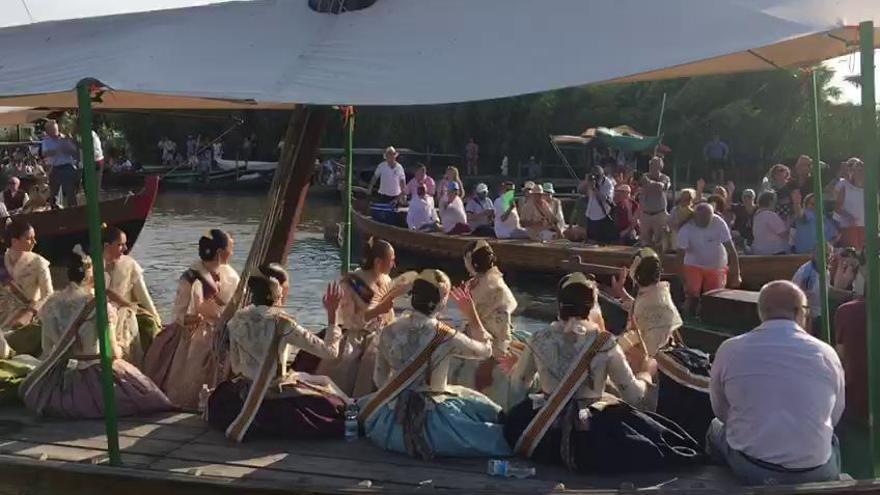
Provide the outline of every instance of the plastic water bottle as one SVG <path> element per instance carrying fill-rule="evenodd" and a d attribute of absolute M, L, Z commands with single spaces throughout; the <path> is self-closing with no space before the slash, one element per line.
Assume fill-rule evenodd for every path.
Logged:
<path fill-rule="evenodd" d="M 491 476 L 522 479 L 528 478 L 534 476 L 536 472 L 535 468 L 531 466 L 520 465 L 514 464 L 506 460 L 493 460 L 488 461 L 487 473 Z"/>
<path fill-rule="evenodd" d="M 346 407 L 345 414 L 345 419 L 344 423 L 345 427 L 345 439 L 349 442 L 356 441 L 359 436 L 359 426 L 358 421 L 359 409 L 356 403 L 351 403 Z"/>

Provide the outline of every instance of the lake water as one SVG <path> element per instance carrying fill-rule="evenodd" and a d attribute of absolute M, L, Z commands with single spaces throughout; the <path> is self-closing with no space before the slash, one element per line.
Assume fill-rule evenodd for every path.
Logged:
<path fill-rule="evenodd" d="M 220 228 L 230 233 L 236 241 L 232 264 L 239 271 L 243 268 L 252 241 L 267 203 L 265 195 L 237 195 L 187 192 L 162 192 L 133 250 L 132 254 L 144 268 L 146 281 L 164 320 L 169 320 L 180 274 L 197 259 L 197 240 L 207 229 Z M 340 268 L 339 249 L 322 239 L 324 225 L 337 222 L 341 210 L 338 203 L 311 199 L 307 204 L 290 257 L 291 293 L 286 307 L 306 328 L 320 328 L 327 321 L 320 301 L 326 284 L 338 276 Z M 529 304 L 536 299 L 546 299 L 549 295 L 545 289 L 522 291 L 513 289 L 521 305 Z M 528 331 L 546 323 L 517 315 L 515 324 L 518 329 Z M 454 321 L 459 319 L 457 313 L 450 307 L 449 315 Z M 406 298 L 401 298 L 398 306 L 407 307 Z M 357 259 L 359 245 L 355 244 L 353 259 Z"/>

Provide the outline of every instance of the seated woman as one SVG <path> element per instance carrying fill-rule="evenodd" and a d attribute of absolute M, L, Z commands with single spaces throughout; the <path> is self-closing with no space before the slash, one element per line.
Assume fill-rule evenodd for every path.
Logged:
<path fill-rule="evenodd" d="M 219 384 L 208 399 L 207 419 L 212 426 L 226 432 L 227 437 L 239 442 L 248 437 L 256 435 L 289 438 L 342 437 L 346 396 L 326 377 L 287 371 L 287 365 L 302 348 L 316 356 L 331 358 L 338 356 L 341 334 L 336 323 L 336 313 L 341 297 L 341 290 L 335 283 L 328 286 L 323 300 L 328 320 L 328 327 L 323 340 L 314 333 L 301 327 L 281 308 L 289 292 L 288 275 L 280 265 L 270 264 L 248 279 L 253 304 L 238 311 L 228 323 L 232 379 Z"/>
<path fill-rule="evenodd" d="M 148 350 L 144 362 L 144 371 L 168 396 L 175 405 L 187 410 L 198 410 L 201 390 L 213 381 L 217 364 L 213 354 L 215 327 L 228 301 L 223 295 L 230 292 L 228 288 L 224 291 L 223 287 L 234 284 L 235 280 L 229 280 L 221 269 L 223 252 L 231 248 L 231 237 L 222 230 L 213 229 L 199 239 L 199 261 L 195 262 L 180 278 L 172 316 L 174 322 L 164 327 Z"/>
<path fill-rule="evenodd" d="M 759 255 L 787 254 L 790 248 L 790 225 L 776 212 L 776 194 L 772 192 L 764 192 L 759 195 L 758 202 L 758 208 L 753 217 L 753 241 L 751 245 L 752 254 Z M 796 202 L 797 212 L 799 212 L 800 198 L 798 197 Z M 796 192 L 792 195 L 800 194 Z"/>
<path fill-rule="evenodd" d="M 527 194 L 520 215 L 522 225 L 528 233 L 530 240 L 545 241 L 563 238 L 564 232 L 554 210 L 555 205 L 551 196 L 545 192 L 542 185 L 534 185 Z"/>
<path fill-rule="evenodd" d="M 106 276 L 106 286 L 108 301 L 117 309 L 118 321 L 116 328 L 116 340 L 122 351 L 122 358 L 138 367 L 142 366 L 145 353 L 161 326 L 161 320 L 143 277 L 143 270 L 136 260 L 127 254 L 127 238 L 126 233 L 114 226 L 105 226 L 102 231 L 104 250 L 103 254 Z"/>
<path fill-rule="evenodd" d="M 437 319 L 437 315 L 445 306 L 450 293 L 451 284 L 446 274 L 438 270 L 423 270 L 412 285 L 412 310 L 385 328 L 380 333 L 375 375 L 379 391 L 361 400 L 360 420 L 368 437 L 375 444 L 386 449 L 426 459 L 436 456 L 503 456 L 511 453 L 504 439 L 501 425 L 497 424 L 500 407 L 481 394 L 467 388 L 446 385 L 451 358 L 485 360 L 492 355 L 491 342 L 481 322 L 468 289 L 452 289 L 452 297 L 468 321 L 466 334 L 448 326 Z"/>
<path fill-rule="evenodd" d="M 316 367 L 305 364 L 305 358 L 297 363 L 297 369 L 327 376 L 345 393 L 353 397 L 359 397 L 375 390 L 376 386 L 373 382 L 373 373 L 376 357 L 376 342 L 378 331 L 394 319 L 393 299 L 407 291 L 407 286 L 392 287 L 392 281 L 389 275 L 395 266 L 395 252 L 391 244 L 386 241 L 370 237 L 365 245 L 363 259 L 360 268 L 343 276 L 340 282 L 343 294 L 339 309 L 339 323 L 342 329 L 342 344 L 338 356 L 324 357 Z"/>
<path fill-rule="evenodd" d="M 104 416 L 99 343 L 99 330 L 96 326 L 95 301 L 92 289 L 93 275 L 91 260 L 80 251 L 72 254 L 68 264 L 67 275 L 70 282 L 66 288 L 53 294 L 44 304 L 39 313 L 43 327 L 42 344 L 46 352 L 43 360 L 21 385 L 19 392 L 26 407 L 38 415 L 69 418 L 100 418 Z M 109 326 L 108 330 L 117 413 L 124 416 L 172 410 L 173 406 L 159 388 L 134 366 L 120 357 L 120 351 L 115 338 L 116 310 L 108 303 Z"/>
<path fill-rule="evenodd" d="M 593 446 L 583 444 L 582 437 L 585 433 L 582 422 L 592 413 L 586 409 L 601 399 L 608 377 L 628 403 L 639 403 L 652 385 L 657 362 L 646 358 L 638 374 L 634 375 L 623 354 L 610 333 L 605 332 L 591 315 L 597 306 L 598 290 L 594 282 L 581 273 L 572 273 L 562 279 L 558 289 L 559 320 L 533 334 L 527 342 L 526 348 L 512 372 L 513 378 L 530 386 L 538 377 L 543 397 L 547 399 L 543 407 L 536 409 L 532 400 L 542 401 L 539 397 L 527 399 L 513 408 L 506 419 L 505 436 L 519 454 L 546 462 L 562 462 L 571 467 L 577 466 L 580 457 Z"/>
<path fill-rule="evenodd" d="M 502 272 L 497 268 L 495 256 L 491 246 L 485 241 L 480 240 L 469 244 L 466 249 L 464 257 L 464 264 L 471 277 L 467 283 L 478 315 L 489 335 L 492 347 L 492 357 L 482 361 L 471 359 L 454 359 L 450 367 L 449 382 L 470 388 L 485 394 L 504 409 L 520 402 L 527 392 L 526 387 L 512 388 L 509 376 L 503 371 L 502 367 L 514 362 L 522 349 L 522 343 L 512 347 L 512 314 L 517 306 L 517 302 L 505 281 Z"/>
<path fill-rule="evenodd" d="M 37 313 L 53 291 L 52 283 L 48 260 L 32 251 L 36 243 L 35 231 L 30 224 L 17 218 L 7 225 L 6 230 L 8 249 L 4 255 L 3 264 L 0 268 L 0 328 L 10 346 L 19 354 L 28 354 L 38 358 L 41 353 L 41 333 Z"/>

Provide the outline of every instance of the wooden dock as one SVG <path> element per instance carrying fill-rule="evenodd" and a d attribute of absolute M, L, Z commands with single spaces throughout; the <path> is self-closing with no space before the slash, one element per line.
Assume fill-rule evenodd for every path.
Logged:
<path fill-rule="evenodd" d="M 0 494 L 100 494 L 153 495 L 247 493 L 329 494 L 346 493 L 506 493 L 631 493 L 642 490 L 676 493 L 748 493 L 722 468 L 707 466 L 674 472 L 642 474 L 608 478 L 575 475 L 559 467 L 538 465 L 536 478 L 523 480 L 492 477 L 485 474 L 486 459 L 446 459 L 424 462 L 378 449 L 364 439 L 358 441 L 288 442 L 262 440 L 236 445 L 192 414 L 170 414 L 143 419 L 120 420 L 120 441 L 124 467 L 108 466 L 103 420 L 70 421 L 39 419 L 18 407 L 0 408 Z M 798 493 L 864 492 L 878 489 L 873 483 L 849 483 L 815 484 L 797 489 Z M 760 493 L 791 493 L 782 487 L 763 489 Z"/>

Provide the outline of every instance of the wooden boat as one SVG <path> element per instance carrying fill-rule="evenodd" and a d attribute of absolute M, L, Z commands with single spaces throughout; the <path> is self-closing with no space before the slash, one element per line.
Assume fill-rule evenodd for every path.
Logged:
<path fill-rule="evenodd" d="M 220 170 L 231 171 L 237 170 L 251 172 L 273 172 L 277 168 L 278 162 L 256 161 L 233 160 L 219 158 L 215 159 L 216 165 Z"/>
<path fill-rule="evenodd" d="M 66 258 L 77 243 L 85 247 L 88 243 L 88 228 L 86 208 L 83 206 L 16 215 L 15 218 L 25 220 L 33 226 L 37 235 L 37 244 L 34 250 L 54 264 L 66 262 Z M 143 190 L 136 194 L 130 193 L 120 198 L 107 200 L 100 202 L 101 217 L 106 224 L 118 227 L 127 233 L 129 249 L 133 247 L 154 205 L 157 195 L 159 180 L 158 176 L 150 176 L 145 180 Z"/>
<path fill-rule="evenodd" d="M 592 246 L 562 240 L 546 242 L 523 240 L 504 240 L 484 238 L 492 245 L 501 266 L 507 271 L 563 274 L 576 269 L 575 257 L 579 257 L 581 262 L 608 267 L 628 267 L 638 248 L 618 245 Z M 474 236 L 452 236 L 440 233 L 425 233 L 413 231 L 403 227 L 381 223 L 364 214 L 365 208 L 362 202 L 352 213 L 354 223 L 361 233 L 390 241 L 397 249 L 423 256 L 427 259 L 450 259 L 461 260 L 467 243 L 479 238 Z M 771 256 L 739 255 L 744 288 L 756 289 L 770 281 L 780 279 L 790 279 L 799 266 L 809 259 L 809 255 L 775 255 Z M 682 257 L 673 254 L 664 256 L 664 270 L 670 273 L 679 273 Z"/>
<path fill-rule="evenodd" d="M 207 176 L 197 171 L 186 170 L 174 173 L 162 178 L 161 184 L 163 188 L 174 189 L 183 189 L 207 191 L 217 190 L 230 191 L 241 191 L 268 190 L 272 180 L 273 172 L 246 172 L 234 170 L 230 171 L 218 170 L 210 172 Z"/>

